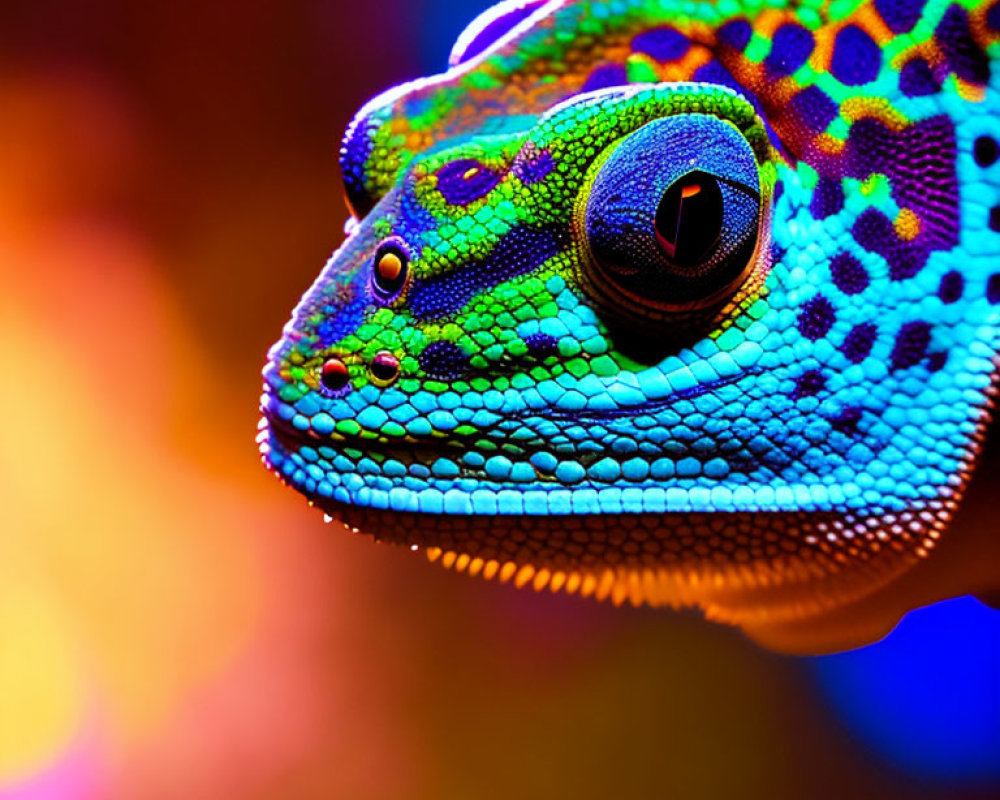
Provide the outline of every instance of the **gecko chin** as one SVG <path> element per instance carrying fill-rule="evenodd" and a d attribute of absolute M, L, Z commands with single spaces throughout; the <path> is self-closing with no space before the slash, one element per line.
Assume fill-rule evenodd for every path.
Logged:
<path fill-rule="evenodd" d="M 265 465 L 327 515 L 327 520 L 379 541 L 424 552 L 428 559 L 460 572 L 542 590 L 575 594 L 620 604 L 702 608 L 708 617 L 744 627 L 796 625 L 872 593 L 911 567 L 932 549 L 958 500 L 937 500 L 894 513 L 881 509 L 850 512 L 790 506 L 764 508 L 751 504 L 720 513 L 720 494 L 707 484 L 691 488 L 681 478 L 646 489 L 584 484 L 573 488 L 539 484 L 520 488 L 481 477 L 465 479 L 460 489 L 440 491 L 430 487 L 431 477 L 419 481 L 424 490 L 415 492 L 413 476 L 366 473 L 361 458 L 384 461 L 408 453 L 411 463 L 443 455 L 443 447 L 414 443 L 388 451 L 363 441 L 336 444 L 266 411 L 258 438 Z M 337 459 L 354 457 L 358 472 L 337 474 Z"/>

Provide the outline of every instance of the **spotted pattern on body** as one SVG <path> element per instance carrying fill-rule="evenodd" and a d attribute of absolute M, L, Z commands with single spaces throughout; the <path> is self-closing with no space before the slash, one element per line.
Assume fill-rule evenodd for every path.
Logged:
<path fill-rule="evenodd" d="M 352 218 L 344 241 L 300 303 L 266 365 L 260 445 L 269 468 L 333 517 L 379 538 L 416 547 L 460 570 L 636 603 L 697 605 L 730 622 L 800 617 L 868 593 L 931 551 L 962 493 L 990 410 L 1000 319 L 1000 123 L 998 119 L 1000 3 L 894 0 L 783 3 L 513 0 L 484 15 L 458 40 L 447 72 L 388 91 L 361 109 L 345 136 L 341 162 Z"/>

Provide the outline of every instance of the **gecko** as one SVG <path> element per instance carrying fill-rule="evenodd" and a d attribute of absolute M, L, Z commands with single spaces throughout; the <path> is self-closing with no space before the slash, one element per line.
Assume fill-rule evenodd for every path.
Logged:
<path fill-rule="evenodd" d="M 360 109 L 342 139 L 341 168 L 350 215 L 342 242 L 301 300 L 266 360 L 258 440 L 265 465 L 334 521 L 471 575 L 634 605 L 700 607 L 708 617 L 752 630 L 813 619 L 869 595 L 932 555 L 962 497 L 983 440 L 996 382 L 1000 325 L 1000 43 L 1000 3 L 975 0 L 507 0 L 476 19 L 457 40 L 444 73 L 392 88 Z"/>

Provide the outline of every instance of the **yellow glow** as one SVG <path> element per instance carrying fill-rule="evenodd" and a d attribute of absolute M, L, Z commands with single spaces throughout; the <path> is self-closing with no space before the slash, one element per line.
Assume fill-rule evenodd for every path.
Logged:
<path fill-rule="evenodd" d="M 51 601 L 49 593 L 35 581 L 29 584 L 24 573 L 21 580 L 5 575 L 5 583 L 0 585 L 0 697 L 4 698 L 0 718 L 0 785 L 31 774 L 57 758 L 80 726 L 84 711 L 84 686 L 79 655 L 75 650 L 67 624 Z"/>
<path fill-rule="evenodd" d="M 897 235 L 901 239 L 905 241 L 911 241 L 919 235 L 920 231 L 920 221 L 915 212 L 910 209 L 903 209 L 899 213 L 894 222 L 894 228 Z"/>

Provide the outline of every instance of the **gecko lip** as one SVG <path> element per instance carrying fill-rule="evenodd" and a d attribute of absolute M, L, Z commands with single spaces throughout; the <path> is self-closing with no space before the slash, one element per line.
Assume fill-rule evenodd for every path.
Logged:
<path fill-rule="evenodd" d="M 420 463 L 429 462 L 445 454 L 462 452 L 469 444 L 455 436 L 439 440 L 408 438 L 400 441 L 354 436 L 334 439 L 317 433 L 310 429 L 299 429 L 286 420 L 279 417 L 262 408 L 262 412 L 271 448 L 277 446 L 285 454 L 294 453 L 303 446 L 329 448 L 336 451 L 351 448 L 365 452 L 399 456 L 404 454 Z"/>
<path fill-rule="evenodd" d="M 751 367 L 735 376 L 702 383 L 676 391 L 665 397 L 621 408 L 593 409 L 520 408 L 497 412 L 498 421 L 478 427 L 474 433 L 457 434 L 452 432 L 426 436 L 387 437 L 373 434 L 331 436 L 297 426 L 279 414 L 273 391 L 269 388 L 261 405 L 268 447 L 277 451 L 278 461 L 298 453 L 305 447 L 318 451 L 319 462 L 328 461 L 327 470 L 333 472 L 332 459 L 337 455 L 352 451 L 377 460 L 388 459 L 422 469 L 443 458 L 460 463 L 462 477 L 488 485 L 506 484 L 510 482 L 490 476 L 482 466 L 474 466 L 462 459 L 466 453 L 477 452 L 488 459 L 492 451 L 526 463 L 535 452 L 550 451 L 561 459 L 571 459 L 587 468 L 607 455 L 607 447 L 596 448 L 583 441 L 570 453 L 552 451 L 547 439 L 535 430 L 542 421 L 555 422 L 561 426 L 602 426 L 612 436 L 622 433 L 615 428 L 638 415 L 651 416 L 681 400 L 688 400 L 736 383 L 763 370 Z M 760 465 L 761 454 L 753 454 L 743 449 L 735 450 L 722 439 L 709 451 L 702 442 L 696 452 L 692 441 L 676 440 L 666 444 L 657 438 L 658 454 L 648 450 L 649 443 L 641 434 L 634 439 L 641 446 L 646 445 L 645 457 L 651 462 L 668 451 L 675 462 L 691 455 L 703 461 L 724 455 L 732 471 L 742 471 L 752 464 Z M 555 487 L 562 483 L 556 477 L 554 468 L 543 470 L 536 468 L 532 483 Z M 484 451 L 483 440 L 491 441 L 501 449 Z M 298 490 L 314 499 L 307 486 L 296 486 Z M 522 431 L 530 432 L 531 436 L 517 436 Z M 570 491 L 581 486 L 565 485 Z M 317 454 L 311 453 L 309 459 L 316 460 Z"/>

